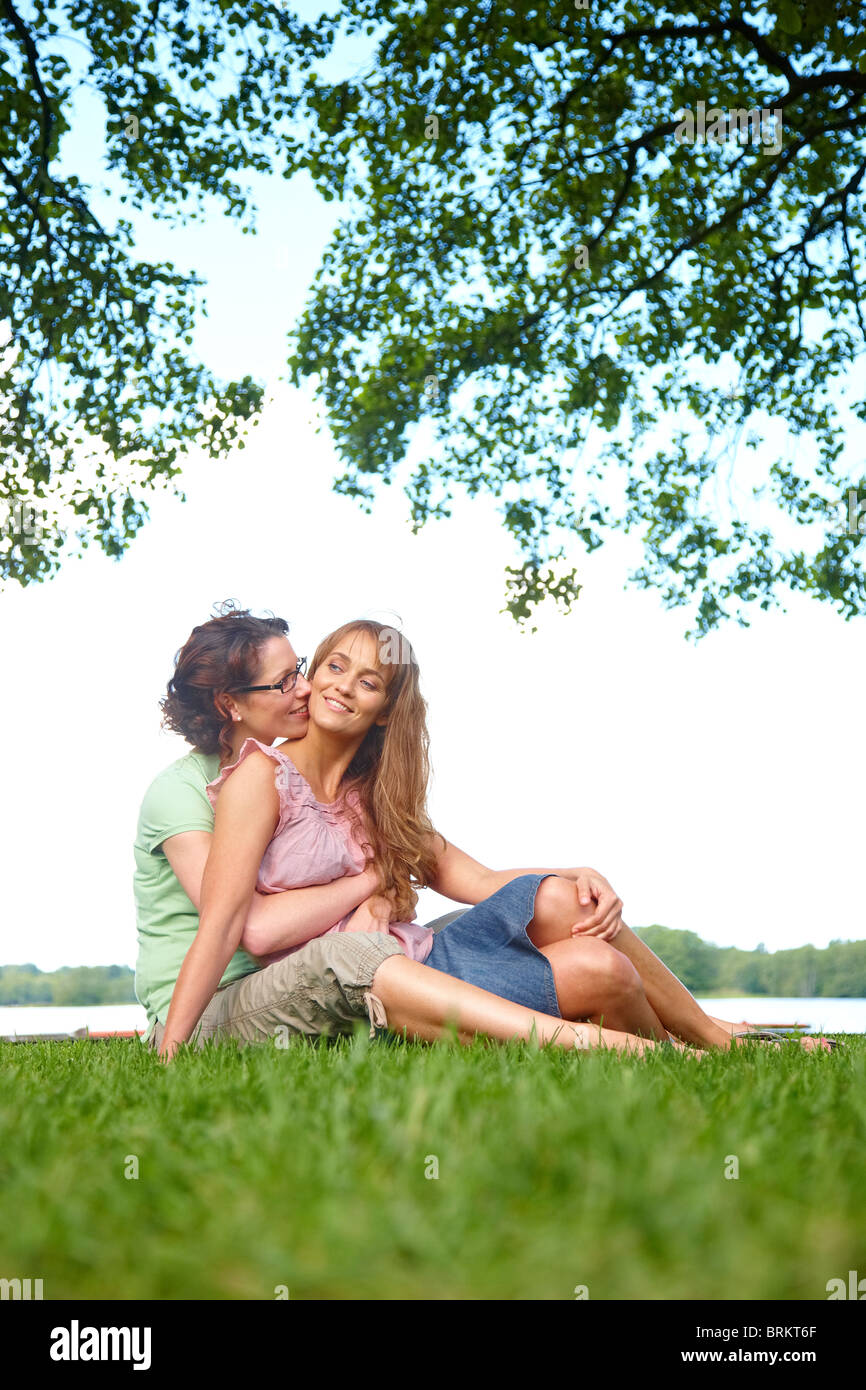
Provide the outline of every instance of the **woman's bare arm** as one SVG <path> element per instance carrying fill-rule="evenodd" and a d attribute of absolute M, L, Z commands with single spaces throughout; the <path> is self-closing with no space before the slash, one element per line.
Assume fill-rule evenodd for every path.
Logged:
<path fill-rule="evenodd" d="M 502 870 L 492 870 L 475 860 L 452 844 L 438 837 L 438 843 L 445 846 L 438 854 L 436 875 L 430 886 L 437 892 L 456 901 L 475 905 L 482 901 L 516 878 L 530 874 L 555 874 L 575 882 L 582 906 L 595 905 L 589 916 L 577 929 L 579 934 L 595 936 L 604 941 L 613 941 L 622 928 L 622 902 L 606 879 L 591 868 L 525 868 Z"/>
<path fill-rule="evenodd" d="M 521 868 L 505 870 L 493 870 L 475 860 L 452 843 L 446 841 L 444 849 L 438 853 L 436 873 L 430 885 L 438 893 L 459 902 L 477 904 L 517 878 L 529 874 L 550 873 L 571 878 L 575 871 L 557 868 Z"/>
<path fill-rule="evenodd" d="M 263 957 L 305 942 L 320 934 L 356 908 L 378 889 L 378 875 L 371 867 L 360 874 L 347 876 L 328 884 L 289 890 L 273 894 L 254 893 L 240 944 L 253 957 Z M 173 871 L 196 909 L 200 909 L 202 879 L 213 841 L 212 832 L 188 831 L 165 839 L 162 847 Z"/>
<path fill-rule="evenodd" d="M 170 1059 L 179 1043 L 187 1041 L 219 984 L 228 963 L 238 947 L 249 912 L 261 859 L 279 820 L 279 799 L 274 783 L 272 760 L 262 753 L 252 753 L 225 783 L 217 801 L 212 846 L 202 880 L 200 918 L 198 932 L 184 959 L 171 1000 L 159 1056 Z"/>

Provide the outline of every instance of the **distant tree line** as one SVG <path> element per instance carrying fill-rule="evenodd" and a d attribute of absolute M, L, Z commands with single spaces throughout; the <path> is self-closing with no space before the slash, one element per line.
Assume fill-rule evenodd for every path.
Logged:
<path fill-rule="evenodd" d="M 866 941 L 834 941 L 821 950 L 810 945 L 768 953 L 762 943 L 753 951 L 710 944 L 692 932 L 653 925 L 636 929 L 636 933 L 695 994 L 718 993 L 798 997 L 866 997 Z M 42 972 L 32 964 L 0 966 L 0 1006 L 135 1003 L 134 971 L 126 966 L 64 967 L 52 972 Z"/>
<path fill-rule="evenodd" d="M 637 933 L 694 994 L 775 994 L 795 998 L 866 998 L 866 941 L 831 941 L 829 947 L 796 947 L 790 951 L 769 951 L 761 944 L 753 951 L 741 951 L 736 947 L 717 947 L 690 931 L 675 931 L 669 927 L 637 927 Z M 45 1004 L 135 1004 L 135 972 L 125 965 L 62 966 L 60 970 L 37 970 L 35 965 L 0 965 L 0 1005 Z"/>
<path fill-rule="evenodd" d="M 705 941 L 693 932 L 654 925 L 636 929 L 636 933 L 695 994 L 723 992 L 733 995 L 747 994 L 796 997 L 866 997 L 866 941 L 833 941 L 823 950 L 810 945 L 768 953 L 762 944 L 750 951 L 732 947 L 719 947 Z"/>
<path fill-rule="evenodd" d="M 42 972 L 33 964 L 0 966 L 0 1005 L 12 1006 L 33 1005 L 81 1005 L 135 1003 L 134 982 L 134 971 L 127 966 L 118 965 L 85 967 L 64 967 L 52 972 Z"/>

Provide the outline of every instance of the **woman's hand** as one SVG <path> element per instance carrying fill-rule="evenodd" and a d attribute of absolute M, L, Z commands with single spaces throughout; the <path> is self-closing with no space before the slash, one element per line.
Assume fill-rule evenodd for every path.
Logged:
<path fill-rule="evenodd" d="M 352 914 L 343 931 L 359 932 L 387 933 L 390 923 L 393 919 L 393 910 L 389 900 L 379 895 L 372 895 L 363 902 Z"/>
<path fill-rule="evenodd" d="M 595 902 L 596 906 L 592 916 L 585 921 L 572 927 L 572 936 L 594 936 L 605 941 L 612 941 L 618 934 L 623 924 L 621 915 L 623 904 L 607 880 L 592 868 L 577 868 L 568 871 L 568 875 L 576 884 L 579 900 L 583 907 Z"/>
<path fill-rule="evenodd" d="M 255 891 L 241 941 L 243 948 L 262 968 L 282 958 L 288 951 L 302 945 L 323 933 L 355 909 L 368 897 L 379 892 L 381 887 L 378 872 L 369 864 L 361 873 L 349 874 L 330 883 L 268 894 Z"/>

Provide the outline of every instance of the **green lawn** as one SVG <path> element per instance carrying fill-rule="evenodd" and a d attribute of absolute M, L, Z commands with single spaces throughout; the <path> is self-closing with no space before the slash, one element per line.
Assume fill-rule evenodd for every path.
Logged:
<path fill-rule="evenodd" d="M 43 1278 L 45 1298 L 270 1299 L 285 1285 L 291 1298 L 574 1299 L 576 1286 L 587 1286 L 590 1299 L 826 1299 L 826 1281 L 855 1269 L 866 1275 L 866 1037 L 856 1036 L 834 1054 L 808 1055 L 792 1043 L 779 1052 L 758 1045 L 700 1060 L 669 1052 L 642 1059 L 527 1047 L 372 1044 L 361 1034 L 329 1045 L 238 1049 L 233 1043 L 182 1056 L 168 1069 L 135 1041 L 0 1045 L 0 1277 Z M 739 1162 L 739 1178 L 725 1178 L 732 1154 Z"/>

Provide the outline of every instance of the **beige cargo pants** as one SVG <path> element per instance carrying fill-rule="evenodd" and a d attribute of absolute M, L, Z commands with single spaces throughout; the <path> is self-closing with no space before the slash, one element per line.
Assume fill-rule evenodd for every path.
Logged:
<path fill-rule="evenodd" d="M 352 1032 L 357 1019 L 369 1018 L 371 1038 L 388 1026 L 384 1007 L 371 988 L 378 965 L 389 956 L 403 953 L 395 937 L 384 933 L 334 933 L 313 939 L 294 953 L 217 990 L 189 1039 L 199 1050 L 208 1042 L 234 1037 L 242 1043 L 276 1042 L 291 1035 L 318 1037 Z M 156 1020 L 146 1041 L 148 1046 L 158 1050 L 164 1034 L 164 1020 Z M 436 931 L 461 914 L 462 909 L 428 925 Z"/>

